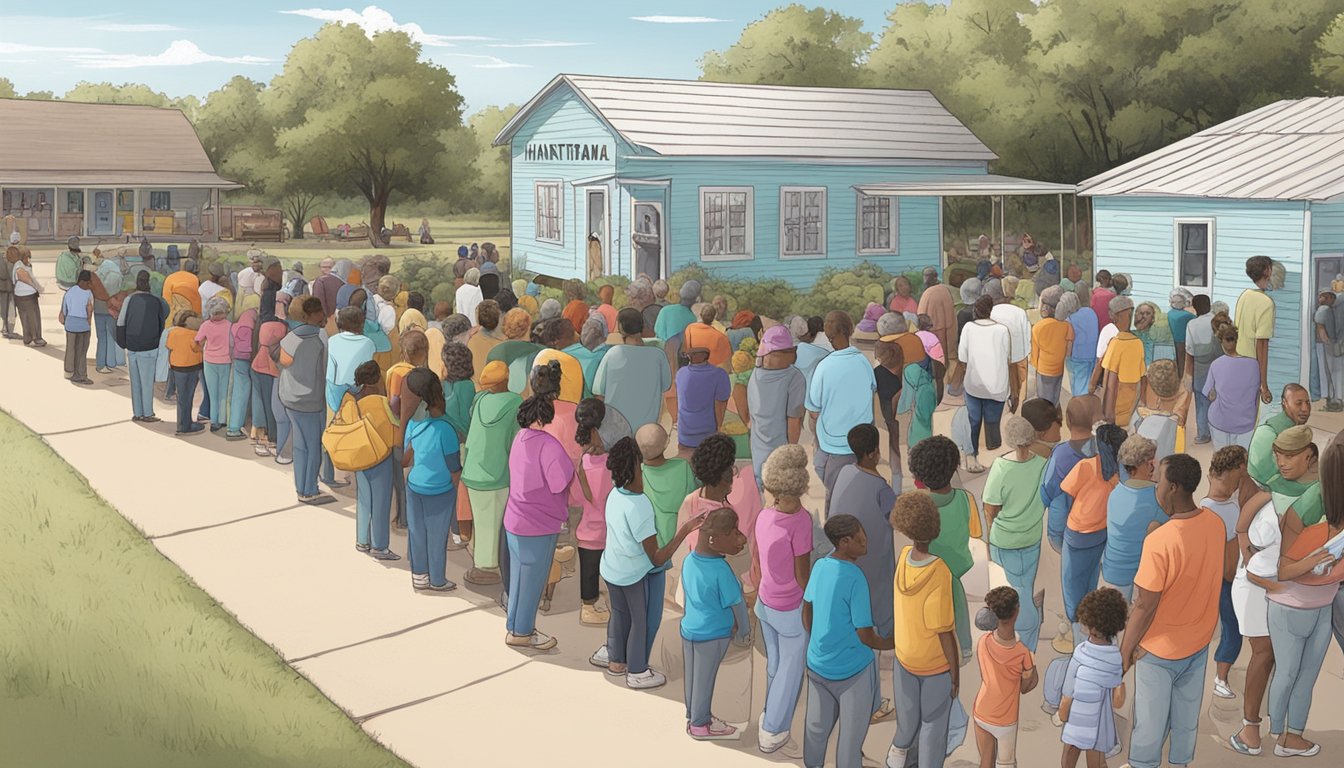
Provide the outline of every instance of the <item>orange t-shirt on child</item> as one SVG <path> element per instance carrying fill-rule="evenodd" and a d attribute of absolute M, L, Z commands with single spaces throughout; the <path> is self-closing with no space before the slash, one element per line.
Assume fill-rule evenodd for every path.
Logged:
<path fill-rule="evenodd" d="M 203 357 L 200 345 L 195 340 L 196 332 L 185 327 L 174 327 L 169 330 L 165 346 L 169 352 L 169 361 L 172 368 L 188 369 L 203 366 Z"/>
<path fill-rule="evenodd" d="M 1030 651 L 1019 640 L 1011 647 L 1006 647 L 992 637 L 993 632 L 982 635 L 977 649 L 982 683 L 974 701 L 972 713 L 976 720 L 995 726 L 1012 726 L 1018 723 L 1022 679 L 1028 671 L 1034 669 L 1034 660 Z"/>
<path fill-rule="evenodd" d="M 1106 512 L 1110 493 L 1118 484 L 1119 474 L 1114 475 L 1108 480 L 1102 480 L 1100 458 L 1094 456 L 1078 462 L 1061 483 L 1060 489 L 1074 498 L 1067 519 L 1067 527 L 1077 533 L 1086 534 L 1105 530 L 1107 525 Z"/>

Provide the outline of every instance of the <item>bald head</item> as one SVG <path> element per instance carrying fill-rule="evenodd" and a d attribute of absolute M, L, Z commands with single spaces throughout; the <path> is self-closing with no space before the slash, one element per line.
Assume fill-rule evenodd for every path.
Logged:
<path fill-rule="evenodd" d="M 1306 425 L 1311 415 L 1311 398 L 1306 388 L 1296 383 L 1288 383 L 1283 389 L 1281 395 L 1281 403 L 1284 413 L 1292 419 L 1295 425 Z"/>

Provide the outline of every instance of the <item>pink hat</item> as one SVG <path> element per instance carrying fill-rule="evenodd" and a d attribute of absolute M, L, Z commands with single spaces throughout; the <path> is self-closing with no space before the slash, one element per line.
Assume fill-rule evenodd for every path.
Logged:
<path fill-rule="evenodd" d="M 773 352 L 790 350 L 795 349 L 795 342 L 789 328 L 783 325 L 775 325 L 764 331 L 757 353 L 757 357 L 763 357 Z"/>

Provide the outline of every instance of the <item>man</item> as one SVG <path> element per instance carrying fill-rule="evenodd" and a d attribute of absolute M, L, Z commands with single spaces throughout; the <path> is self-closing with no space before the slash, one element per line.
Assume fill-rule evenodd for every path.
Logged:
<path fill-rule="evenodd" d="M 690 364 L 679 369 L 675 377 L 679 418 L 677 430 L 678 444 L 684 458 L 689 458 L 690 454 L 703 440 L 721 429 L 732 387 L 728 374 L 723 368 L 713 365 L 710 349 L 696 342 L 688 341 L 686 352 Z"/>
<path fill-rule="evenodd" d="M 1269 343 L 1274 334 L 1275 316 L 1275 304 L 1268 292 L 1282 287 L 1282 267 L 1266 256 L 1252 256 L 1246 263 L 1245 272 L 1255 287 L 1244 290 L 1238 299 L 1233 317 L 1238 333 L 1237 354 L 1256 359 L 1260 370 L 1260 398 L 1262 403 L 1270 404 L 1272 397 L 1268 384 L 1268 355 Z"/>
<path fill-rule="evenodd" d="M 690 308 L 699 302 L 702 286 L 698 280 L 687 280 L 679 289 L 679 303 L 666 305 L 660 309 L 655 326 L 655 337 L 664 341 L 664 352 L 669 364 L 669 371 L 674 373 L 678 366 L 686 328 L 697 320 L 695 314 Z M 669 391 L 666 396 L 664 405 L 671 416 L 674 426 L 677 420 L 675 391 Z M 655 283 L 655 295 L 657 295 L 657 287 Z M 637 429 L 633 422 L 632 428 Z"/>
<path fill-rule="evenodd" d="M 591 387 L 593 396 L 600 398 L 625 416 L 633 431 L 659 420 L 659 403 L 672 386 L 672 376 L 666 355 L 655 347 L 645 345 L 643 341 L 643 314 L 632 308 L 624 308 L 618 314 L 617 326 L 621 337 L 621 343 L 607 351 L 598 367 Z"/>
<path fill-rule="evenodd" d="M 849 344 L 854 328 L 851 317 L 845 311 L 835 310 L 826 315 L 824 330 L 835 350 L 818 363 L 811 379 L 805 403 L 818 443 L 814 459 L 814 467 L 825 487 L 825 507 L 828 512 L 831 495 L 840 469 L 856 461 L 848 445 L 848 432 L 859 424 L 874 424 L 873 395 L 876 391 L 876 381 L 872 366 L 862 352 Z"/>
<path fill-rule="evenodd" d="M 1058 406 L 1060 397 L 1065 361 L 1071 350 L 1074 342 L 1074 328 L 1070 323 L 1055 318 L 1055 310 L 1064 294 L 1060 286 L 1050 286 L 1040 295 L 1040 306 L 1041 320 L 1031 328 L 1031 341 L 1030 362 L 1037 375 L 1036 396 Z"/>
<path fill-rule="evenodd" d="M 1248 473 L 1261 486 L 1272 492 L 1295 498 L 1302 495 L 1311 484 L 1283 479 L 1279 472 L 1273 444 L 1278 435 L 1290 427 L 1307 425 L 1312 409 L 1309 392 L 1300 384 L 1289 383 L 1281 391 L 1281 411 L 1268 419 L 1254 430 L 1248 452 Z"/>
<path fill-rule="evenodd" d="M 117 319 L 116 341 L 126 349 L 130 369 L 133 421 L 150 423 L 161 421 L 154 413 L 154 381 L 160 340 L 164 326 L 168 322 L 169 307 L 166 301 L 151 292 L 151 274 L 147 270 L 136 273 L 135 290 L 123 303 Z"/>
<path fill-rule="evenodd" d="M 957 335 L 955 301 L 950 287 L 940 283 L 936 268 L 928 267 L 923 271 L 924 289 L 920 296 L 917 311 L 917 315 L 927 315 L 932 322 L 931 332 L 936 336 L 946 356 L 946 370 L 950 376 L 954 366 L 957 344 Z"/>
<path fill-rule="evenodd" d="M 700 348 L 706 350 L 709 364 L 722 369 L 730 363 L 732 351 L 727 335 L 716 326 L 716 320 L 719 316 L 717 307 L 711 303 L 700 307 L 700 321 L 687 326 L 684 332 L 683 349 Z"/>
<path fill-rule="evenodd" d="M 1225 526 L 1217 514 L 1196 504 L 1193 497 L 1202 477 L 1199 462 L 1185 454 L 1172 454 L 1161 461 L 1156 491 L 1157 501 L 1170 520 L 1147 535 L 1134 583 L 1134 601 L 1120 648 L 1125 671 L 1134 668 L 1134 724 L 1130 742 L 1129 765 L 1133 768 L 1156 768 L 1162 764 L 1162 748 L 1169 734 L 1168 763 L 1184 767 L 1194 762 L 1209 645 L 1216 627 L 1224 561 Z"/>
<path fill-rule="evenodd" d="M 1118 332 L 1107 346 L 1097 372 L 1104 374 L 1104 385 L 1102 419 L 1123 428 L 1128 426 L 1146 383 L 1146 366 L 1142 341 L 1130 331 L 1134 307 L 1133 301 L 1127 297 L 1119 296 L 1111 300 L 1108 310 L 1112 321 Z"/>
<path fill-rule="evenodd" d="M 1317 373 L 1315 380 L 1321 399 L 1325 401 L 1324 412 L 1336 412 L 1344 408 L 1339 406 L 1339 392 L 1344 386 L 1344 380 L 1332 370 L 1335 358 L 1333 354 L 1337 334 L 1334 319 L 1334 307 L 1337 297 L 1333 291 L 1322 291 L 1318 296 L 1316 308 L 1313 315 L 1314 361 Z"/>
<path fill-rule="evenodd" d="M 1076 264 L 1071 264 L 1066 271 L 1066 277 L 1062 279 L 1059 284 L 1064 292 L 1074 292 L 1079 282 L 1082 278 L 1081 268 Z"/>
<path fill-rule="evenodd" d="M 10 234 L 8 246 L 6 250 L 6 261 L 0 265 L 0 328 L 2 328 L 4 339 L 14 339 L 19 337 L 13 332 L 15 313 L 14 292 L 11 271 L 12 265 L 20 259 L 20 234 L 16 231 Z"/>
<path fill-rule="evenodd" d="M 1184 377 L 1186 358 L 1186 335 L 1188 324 L 1196 315 L 1188 310 L 1193 300 L 1193 295 L 1187 290 L 1183 288 L 1175 288 L 1169 294 L 1170 311 L 1166 314 L 1175 349 L 1175 359 L 1179 379 Z"/>
<path fill-rule="evenodd" d="M 93 281 L 94 291 L 94 330 L 96 335 L 97 345 L 95 360 L 97 372 L 106 374 L 111 373 L 125 363 L 121 348 L 117 346 L 115 339 L 115 320 L 108 302 L 122 292 L 123 276 L 120 260 L 116 258 L 101 258 L 101 249 L 95 248 L 93 253 L 97 264 Z"/>
<path fill-rule="evenodd" d="M 240 303 L 245 296 L 255 293 L 255 285 L 256 277 L 262 273 L 263 252 L 254 248 L 247 251 L 248 266 L 239 272 L 237 278 Z"/>
<path fill-rule="evenodd" d="M 499 305 L 493 298 L 482 301 L 477 307 L 476 317 L 480 330 L 467 341 L 467 345 L 473 356 L 473 382 L 479 383 L 479 377 L 486 364 L 489 352 L 504 340 L 498 329 L 501 316 Z"/>
<path fill-rule="evenodd" d="M 1010 376 L 1008 406 L 1009 411 L 1015 413 L 1018 405 L 1024 398 L 1033 328 L 1024 309 L 1012 303 L 1018 283 L 1017 277 L 1010 276 L 999 280 L 990 280 L 986 285 L 986 292 L 995 302 L 989 318 L 1008 329 L 1010 338 L 1009 372 Z"/>
<path fill-rule="evenodd" d="M 1117 294 L 1112 288 L 1112 276 L 1109 271 L 1103 269 L 1096 273 L 1096 286 L 1091 293 L 1091 306 L 1097 317 L 1099 332 L 1108 322 L 1110 301 L 1115 298 Z"/>
<path fill-rule="evenodd" d="M 322 302 L 324 312 L 328 317 L 335 313 L 338 291 L 346 283 L 339 275 L 333 272 L 335 261 L 332 257 L 326 257 L 319 264 L 320 275 L 311 283 L 311 291 L 313 296 Z"/>
<path fill-rule="evenodd" d="M 985 427 L 985 445 L 992 452 L 1001 446 L 999 425 L 1001 420 L 1004 403 L 1012 397 L 1009 360 L 1011 356 L 1012 344 L 1009 329 L 991 319 L 995 304 L 992 296 L 984 295 L 976 299 L 972 307 L 975 320 L 963 327 L 959 341 L 959 358 L 967 363 L 963 383 L 971 434 L 970 438 L 972 453 L 978 455 L 981 425 Z M 985 468 L 972 456 L 966 460 L 968 471 L 976 474 Z"/>
<path fill-rule="evenodd" d="M 322 326 L 325 317 L 320 300 L 310 296 L 303 300 L 301 308 L 304 324 L 289 333 L 280 343 L 279 358 L 280 375 L 277 384 L 277 397 L 285 409 L 293 427 L 293 473 L 298 501 L 307 504 L 325 504 L 335 499 L 318 494 L 318 475 L 323 456 L 321 438 L 325 421 L 324 380 L 328 380 L 327 342 L 324 336 Z M 362 324 L 362 311 L 348 306 L 341 311 L 354 310 L 353 315 L 347 315 L 344 327 L 352 326 L 351 317 L 355 317 Z M 353 384 L 354 367 L 349 370 L 349 383 Z"/>
<path fill-rule="evenodd" d="M 774 326 L 764 332 L 757 353 L 758 365 L 747 384 L 751 455 L 758 487 L 762 487 L 762 469 L 766 459 L 775 449 L 787 444 L 797 444 L 800 438 L 807 391 L 807 380 L 794 364 L 797 359 L 797 351 L 791 331 L 783 326 Z"/>
<path fill-rule="evenodd" d="M 95 298 L 91 290 L 93 275 L 89 270 L 81 270 L 77 276 L 75 285 L 65 292 L 57 319 L 65 327 L 65 339 L 64 370 L 66 379 L 77 385 L 93 384 L 87 377 L 87 353 Z"/>
<path fill-rule="evenodd" d="M 468 318 L 473 326 L 478 325 L 477 310 L 478 305 L 484 300 L 482 292 L 479 286 L 480 274 L 479 269 L 473 267 L 467 271 L 463 278 L 463 283 L 455 292 L 455 306 L 456 312 L 462 314 Z"/>
<path fill-rule="evenodd" d="M 804 376 L 805 382 L 809 386 L 814 372 L 818 364 L 831 352 L 815 342 L 822 329 L 821 318 L 807 318 L 796 316 L 789 321 L 789 329 L 792 337 L 796 342 L 796 350 L 795 365 Z"/>
<path fill-rule="evenodd" d="M 83 269 L 88 260 L 82 253 L 80 246 L 80 239 L 76 236 L 70 236 L 67 241 L 67 248 L 58 255 L 56 263 L 56 281 L 63 290 L 68 290 L 76 285 L 78 273 Z"/>
<path fill-rule="evenodd" d="M 1186 370 L 1190 371 L 1195 404 L 1197 432 L 1194 442 L 1199 445 L 1211 442 L 1211 431 L 1208 418 L 1211 401 L 1203 393 L 1210 363 L 1222 355 L 1221 345 L 1213 335 L 1212 320 L 1220 311 L 1227 312 L 1227 305 L 1221 301 L 1211 304 L 1208 295 L 1195 295 L 1191 303 L 1197 315 L 1186 326 Z"/>

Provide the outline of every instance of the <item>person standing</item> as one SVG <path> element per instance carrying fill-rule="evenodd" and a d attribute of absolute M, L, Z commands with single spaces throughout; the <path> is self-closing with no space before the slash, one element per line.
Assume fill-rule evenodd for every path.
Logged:
<path fill-rule="evenodd" d="M 197 434 L 204 429 L 203 425 L 193 422 L 191 414 L 197 384 L 202 367 L 202 358 L 200 346 L 194 339 L 200 324 L 200 317 L 190 310 L 179 311 L 173 321 L 173 327 L 169 329 L 165 342 L 172 379 L 176 382 L 177 398 L 177 436 L 187 436 Z"/>
<path fill-rule="evenodd" d="M 56 281 L 61 290 L 69 290 L 77 284 L 78 273 L 84 269 L 88 262 L 88 258 L 82 253 L 80 239 L 76 236 L 70 236 L 67 241 L 67 248 L 59 254 L 56 261 Z"/>
<path fill-rule="evenodd" d="M 1193 301 L 1193 295 L 1185 288 L 1175 288 L 1169 295 L 1170 310 L 1167 314 L 1167 321 L 1175 351 L 1175 358 L 1178 370 L 1178 377 L 1184 377 L 1187 353 L 1186 348 L 1186 334 L 1188 323 L 1196 317 L 1189 309 Z"/>
<path fill-rule="evenodd" d="M 21 236 L 16 230 L 9 235 L 9 241 L 6 251 L 6 262 L 0 266 L 0 330 L 4 339 L 14 339 L 19 337 L 14 334 L 15 307 L 14 300 L 14 286 L 12 276 L 12 266 L 19 260 L 21 251 Z"/>
<path fill-rule="evenodd" d="M 123 276 L 119 260 L 115 258 L 102 258 L 100 249 L 94 248 L 94 254 L 98 261 L 95 273 L 97 282 L 101 290 L 94 290 L 94 304 L 93 319 L 97 342 L 95 361 L 95 371 L 105 374 L 111 373 L 124 364 L 124 352 L 117 344 L 115 338 L 116 319 L 113 315 L 108 302 L 116 297 L 117 305 L 123 285 Z"/>
<path fill-rule="evenodd" d="M 405 388 L 425 405 L 422 417 L 411 419 L 405 428 L 403 465 L 410 467 L 407 476 L 408 499 L 407 506 L 408 550 L 414 590 L 445 592 L 454 590 L 457 585 L 446 577 L 447 551 L 450 533 L 450 523 L 456 508 L 456 494 L 461 472 L 460 447 L 457 431 L 446 418 L 443 390 L 436 376 L 426 368 L 418 368 L 406 375 Z"/>
<path fill-rule="evenodd" d="M 18 252 L 17 260 L 7 265 L 10 271 L 11 282 L 14 290 L 14 298 L 17 315 L 22 326 L 22 334 L 24 345 L 40 348 L 45 347 L 47 343 L 42 336 L 39 296 L 42 292 L 42 284 L 36 278 L 31 265 L 31 251 L 25 248 Z"/>
<path fill-rule="evenodd" d="M 324 336 L 322 326 L 324 315 L 320 300 L 308 295 L 302 302 L 304 324 L 289 333 L 279 343 L 278 399 L 285 410 L 293 429 L 293 474 L 298 500 L 306 504 L 327 503 L 335 499 L 318 494 L 318 477 L 323 454 L 321 438 L 325 421 L 328 357 L 328 342 Z M 344 396 L 355 385 L 353 368 L 349 373 L 349 387 L 341 392 Z"/>
<path fill-rule="evenodd" d="M 940 519 L 939 533 L 929 544 L 929 551 L 944 561 L 954 577 L 951 586 L 956 635 L 963 657 L 969 657 L 972 651 L 969 612 L 962 580 L 975 564 L 969 545 L 971 539 L 983 537 L 980 514 L 974 497 L 966 490 L 953 488 L 951 484 L 960 462 L 960 451 L 948 437 L 933 436 L 916 445 L 910 452 L 910 469 L 918 487 L 925 488 L 936 505 Z"/>
<path fill-rule="evenodd" d="M 1097 361 L 1096 354 L 1099 332 L 1094 311 L 1080 296 L 1087 290 L 1085 285 L 1077 292 L 1069 292 L 1062 295 L 1054 313 L 1056 318 L 1069 324 L 1073 332 L 1073 338 L 1065 364 L 1069 376 L 1071 398 L 1090 394 L 1090 383 Z"/>
<path fill-rule="evenodd" d="M 623 343 L 611 348 L 603 357 L 597 368 L 592 385 L 593 395 L 602 399 L 625 416 L 634 431 L 647 424 L 658 422 L 660 401 L 672 386 L 672 374 L 664 351 L 643 343 L 643 314 L 632 308 L 624 308 L 618 314 L 618 329 Z"/>
<path fill-rule="evenodd" d="M 1146 386 L 1146 368 L 1143 342 L 1129 330 L 1134 312 L 1134 303 L 1127 297 L 1121 296 L 1112 300 L 1109 306 L 1110 318 L 1119 333 L 1107 344 L 1099 369 L 1104 378 L 1102 419 L 1123 428 L 1127 428 L 1139 401 L 1142 388 Z"/>
<path fill-rule="evenodd" d="M 508 390 L 508 368 L 503 362 L 495 361 L 486 364 L 480 374 L 480 392 L 476 396 L 471 409 L 471 423 L 467 433 L 461 482 L 471 500 L 474 544 L 473 565 L 463 576 L 468 583 L 480 585 L 500 584 L 499 563 L 499 550 L 502 539 L 502 522 L 509 491 L 509 449 L 518 431 L 517 414 L 523 398 Z"/>
<path fill-rule="evenodd" d="M 826 315 L 825 332 L 835 350 L 828 355 L 817 365 L 808 388 L 806 408 L 817 437 L 814 468 L 825 486 L 825 510 L 829 513 L 830 500 L 840 469 L 856 461 L 848 445 L 848 431 L 860 424 L 874 422 L 873 393 L 877 391 L 875 375 L 864 354 L 849 343 L 854 329 L 852 321 L 847 313 L 837 310 Z"/>
<path fill-rule="evenodd" d="M 382 373 L 376 362 L 368 361 L 356 369 L 354 395 L 357 412 L 383 439 L 387 447 L 387 454 L 372 467 L 357 471 L 356 550 L 382 561 L 398 561 L 401 557 L 390 550 L 390 514 L 394 476 L 403 470 L 391 449 L 396 438 L 395 419 L 385 392 Z"/>
<path fill-rule="evenodd" d="M 1191 372 L 1191 386 L 1194 395 L 1197 432 L 1194 443 L 1205 444 L 1212 440 L 1208 417 L 1208 413 L 1211 403 L 1204 393 L 1209 365 L 1222 354 L 1222 349 L 1214 334 L 1213 321 L 1220 312 L 1226 317 L 1227 307 L 1221 302 L 1211 304 L 1207 294 L 1194 296 L 1192 303 L 1196 315 L 1186 326 L 1186 359 L 1185 369 Z"/>
<path fill-rule="evenodd" d="M 964 326 L 960 339 L 959 357 L 967 367 L 964 382 L 968 416 L 970 420 L 972 448 L 978 453 L 981 424 L 985 427 L 985 446 L 990 451 L 997 450 L 1001 444 L 999 425 L 1004 405 L 1012 397 L 1009 371 L 1012 352 L 1012 340 L 1008 328 L 990 319 L 995 306 L 992 297 L 982 296 L 975 300 L 974 309 L 975 321 Z"/>
<path fill-rule="evenodd" d="M 341 276 L 333 271 L 335 260 L 329 256 L 319 262 L 319 276 L 312 281 L 310 288 L 311 294 L 322 302 L 325 315 L 329 317 L 334 314 L 337 308 L 336 304 L 337 294 L 339 290 L 345 283 Z"/>
<path fill-rule="evenodd" d="M 1098 331 L 1111 322 L 1109 310 L 1110 302 L 1119 295 L 1113 289 L 1112 276 L 1109 270 L 1098 270 L 1095 276 L 1097 286 L 1091 290 L 1090 303 L 1098 322 Z"/>
<path fill-rule="evenodd" d="M 1044 506 L 1039 493 L 1047 461 L 1032 450 L 1036 432 L 1024 417 L 1012 416 L 1005 425 L 1004 436 L 1013 453 L 999 457 L 990 467 L 983 493 L 983 499 L 991 560 L 1003 567 L 1009 585 L 1017 592 L 1020 607 L 1015 624 L 1017 636 L 1032 653 L 1036 651 L 1042 620 L 1034 600 L 1036 579 L 1039 566 L 1044 519 Z"/>
<path fill-rule="evenodd" d="M 1239 330 L 1231 323 L 1219 324 L 1214 332 L 1223 350 L 1223 356 L 1213 362 L 1209 367 L 1203 393 L 1210 400 L 1209 421 L 1215 450 L 1233 444 L 1249 449 L 1258 409 L 1257 396 L 1257 361 L 1240 353 Z"/>
<path fill-rule="evenodd" d="M 1131 598 L 1144 540 L 1167 519 L 1157 501 L 1154 479 L 1156 444 L 1142 435 L 1134 434 L 1125 439 L 1117 453 L 1117 459 L 1127 477 L 1113 488 L 1107 500 L 1106 515 L 1106 538 L 1102 558 L 1102 576 L 1107 583 L 1120 591 L 1127 601 Z"/>
<path fill-rule="evenodd" d="M 1061 588 L 1066 618 L 1077 623 L 1077 607 L 1084 596 L 1097 588 L 1107 535 L 1106 514 L 1110 493 L 1119 484 L 1120 472 L 1118 453 L 1127 436 L 1124 430 L 1114 425 L 1102 423 L 1096 427 L 1095 438 L 1096 455 L 1078 461 L 1059 485 L 1060 492 L 1073 501 L 1068 508 L 1062 540 L 1061 559 Z M 1075 635 L 1081 636 L 1081 628 L 1075 624 Z"/>
<path fill-rule="evenodd" d="M 679 369 L 675 375 L 679 418 L 677 429 L 678 444 L 685 456 L 707 437 L 721 430 L 732 386 L 728 373 L 724 370 L 711 364 L 709 349 L 690 339 L 689 330 L 686 351 L 689 364 Z"/>
<path fill-rule="evenodd" d="M 987 292 L 995 301 L 989 318 L 1008 329 L 1010 338 L 1009 373 L 1010 385 L 1008 403 L 1009 410 L 1015 413 L 1018 405 L 1023 400 L 1027 382 L 1028 364 L 1033 338 L 1032 326 L 1024 308 L 1014 303 L 1018 279 L 1010 275 L 996 284 L 991 280 L 987 287 Z"/>
<path fill-rule="evenodd" d="M 157 363 L 159 342 L 168 313 L 168 305 L 163 299 L 151 292 L 151 277 L 148 271 L 136 273 L 135 290 L 123 303 L 117 319 L 117 340 L 127 351 L 134 422 L 154 422 L 161 421 L 154 414 L 154 380 Z"/>
<path fill-rule="evenodd" d="M 1196 504 L 1193 497 L 1202 477 L 1199 462 L 1187 454 L 1174 454 L 1164 459 L 1159 467 L 1156 496 L 1169 520 L 1146 537 L 1135 582 L 1135 598 L 1120 648 L 1125 670 L 1135 669 L 1135 720 L 1129 748 L 1129 764 L 1134 768 L 1158 768 L 1162 763 L 1163 744 L 1170 738 L 1167 760 L 1174 765 L 1189 765 L 1194 761 L 1209 646 L 1216 626 L 1225 547 L 1225 527 L 1217 515 Z"/>
<path fill-rule="evenodd" d="M 725 556 L 739 554 L 746 543 L 733 510 L 722 507 L 706 516 L 698 546 L 684 561 L 683 576 L 686 610 L 680 626 L 685 664 L 684 675 L 684 697 L 689 736 L 697 740 L 736 739 L 739 735 L 736 728 L 713 716 L 711 709 L 715 681 L 730 641 L 740 647 L 751 647 L 751 627 L 741 584 L 727 564 Z"/>
<path fill-rule="evenodd" d="M 231 341 L 230 324 L 227 316 L 229 307 L 227 301 L 217 296 L 213 296 L 206 301 L 207 318 L 198 331 L 195 340 L 202 345 L 204 364 L 204 384 L 210 400 L 210 430 L 216 433 L 225 426 L 226 411 L 228 404 L 228 392 L 231 363 L 230 355 Z"/>
<path fill-rule="evenodd" d="M 1282 287 L 1282 277 L 1283 268 L 1267 256 L 1259 255 L 1246 260 L 1245 273 L 1255 286 L 1243 291 L 1237 301 L 1234 316 L 1237 332 L 1237 354 L 1256 361 L 1259 371 L 1258 383 L 1260 403 L 1269 404 L 1272 398 L 1268 383 L 1269 344 L 1275 329 L 1275 304 L 1268 292 Z"/>
<path fill-rule="evenodd" d="M 472 381 L 479 384 L 477 378 L 487 363 L 490 351 L 503 342 L 504 338 L 499 328 L 502 317 L 498 303 L 492 299 L 485 299 L 476 307 L 476 320 L 480 330 L 473 334 L 467 342 L 467 346 L 472 354 L 474 375 Z"/>
<path fill-rule="evenodd" d="M 1036 395 L 1056 406 L 1059 402 L 1066 359 L 1070 356 L 1075 340 L 1074 328 L 1070 323 L 1055 317 L 1057 307 L 1064 295 L 1057 286 L 1051 286 L 1040 295 L 1040 308 L 1041 320 L 1031 328 L 1030 362 L 1037 375 Z"/>
<path fill-rule="evenodd" d="M 1307 490 L 1308 484 L 1286 481 L 1281 474 L 1273 448 L 1274 442 L 1281 433 L 1294 426 L 1307 425 L 1312 411 L 1310 395 L 1299 383 L 1286 384 L 1281 393 L 1280 411 L 1255 428 L 1249 443 L 1247 471 L 1255 482 L 1271 492 L 1294 498 L 1300 497 Z"/>
<path fill-rule="evenodd" d="M 1232 665 L 1238 660 L 1243 644 L 1243 637 L 1234 606 L 1233 591 L 1240 555 L 1237 530 L 1243 501 L 1248 501 L 1260 491 L 1246 471 L 1247 458 L 1246 451 L 1239 446 L 1228 446 L 1214 453 L 1209 466 L 1209 489 L 1200 505 L 1216 514 L 1224 523 L 1227 541 L 1224 553 L 1224 570 L 1219 606 L 1220 640 L 1214 655 L 1216 668 L 1212 687 L 1214 696 L 1224 699 L 1237 698 L 1228 682 Z M 1258 703 L 1254 716 L 1259 717 Z"/>
<path fill-rule="evenodd" d="M 916 315 L 928 316 L 932 324 L 930 330 L 937 339 L 948 358 L 945 362 L 948 375 L 953 370 L 957 348 L 957 331 L 955 303 L 951 288 L 939 281 L 937 269 L 933 267 L 926 267 L 923 272 L 924 289 L 919 298 Z"/>
<path fill-rule="evenodd" d="M 1012 587 L 996 587 L 988 592 L 985 599 L 987 609 L 993 614 L 997 627 L 981 637 L 977 647 L 982 685 L 974 701 L 972 712 L 975 724 L 975 738 L 981 757 L 981 764 L 1015 768 L 1021 695 L 1034 689 L 1039 679 L 1032 653 L 1019 638 L 1014 628 L 1021 613 L 1019 595 Z"/>
<path fill-rule="evenodd" d="M 67 290 L 63 297 L 58 319 L 66 331 L 66 345 L 64 357 L 65 378 L 75 384 L 85 385 L 94 383 L 87 377 L 87 355 L 90 332 L 90 320 L 93 315 L 94 298 L 91 289 L 93 274 L 87 270 L 80 270 L 77 275 L 76 283 Z"/>
<path fill-rule="evenodd" d="M 457 290 L 455 296 L 454 308 L 456 312 L 467 317 L 473 326 L 479 325 L 477 317 L 477 307 L 485 299 L 479 286 L 480 276 L 479 269 L 472 267 L 464 274 L 463 283 Z"/>
<path fill-rule="evenodd" d="M 832 350 L 818 342 L 818 336 L 823 337 L 822 333 L 824 322 L 820 317 L 808 318 L 795 316 L 788 323 L 790 332 L 796 343 L 796 359 L 795 366 L 804 376 L 805 383 L 809 386 L 816 367 Z"/>

